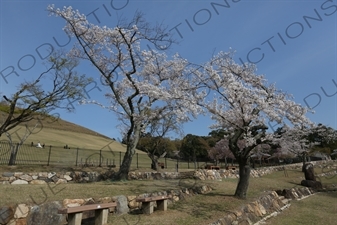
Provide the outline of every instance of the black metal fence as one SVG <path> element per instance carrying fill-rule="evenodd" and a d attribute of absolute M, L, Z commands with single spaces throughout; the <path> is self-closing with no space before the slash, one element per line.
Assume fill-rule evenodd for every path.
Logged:
<path fill-rule="evenodd" d="M 74 166 L 113 166 L 120 165 L 124 155 L 124 153 L 122 152 L 107 150 L 96 150 L 92 149 L 72 148 L 66 148 L 63 146 L 44 146 L 42 148 L 30 145 L 25 144 L 19 145 L 15 160 L 15 165 L 51 165 Z M 10 158 L 13 153 L 13 149 L 18 144 L 12 144 L 12 145 L 8 142 L 0 142 L 0 165 L 5 165 L 9 163 Z M 139 158 L 138 153 L 137 153 L 135 158 Z"/>
<path fill-rule="evenodd" d="M 45 146 L 41 148 L 28 144 L 18 145 L 18 151 L 15 160 L 15 165 L 32 165 L 63 166 L 61 167 L 70 166 L 85 166 L 89 167 L 93 166 L 112 167 L 119 167 L 121 164 L 125 153 L 123 152 L 106 149 L 99 150 L 78 148 L 65 148 L 65 146 Z M 162 158 L 158 160 L 163 164 L 165 169 L 186 169 L 203 168 L 211 162 L 206 160 L 199 160 L 195 163 L 191 160 L 186 160 L 166 158 Z M 17 144 L 11 144 L 5 141 L 0 143 L 0 165 L 8 165 L 13 149 Z M 146 168 L 151 168 L 151 161 L 146 153 L 136 153 L 132 160 L 131 169 Z"/>

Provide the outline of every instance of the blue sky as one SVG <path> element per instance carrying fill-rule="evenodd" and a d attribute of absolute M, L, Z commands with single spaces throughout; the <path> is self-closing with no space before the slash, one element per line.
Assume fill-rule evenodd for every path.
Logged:
<path fill-rule="evenodd" d="M 220 51 L 227 51 L 231 48 L 237 51 L 235 57 L 237 61 L 249 61 L 257 64 L 259 74 L 264 74 L 270 83 L 275 83 L 278 88 L 294 96 L 295 101 L 312 108 L 316 113 L 307 115 L 316 123 L 322 123 L 337 129 L 337 49 L 336 45 L 337 35 L 337 0 L 290 1 L 286 0 L 244 0 L 180 1 L 176 0 L 164 1 L 111 0 L 101 1 L 54 1 L 44 0 L 27 1 L 0 0 L 0 93 L 8 95 L 13 93 L 17 85 L 25 79 L 31 79 L 44 71 L 43 59 L 46 55 L 46 48 L 52 46 L 56 49 L 61 45 L 68 49 L 72 44 L 62 30 L 64 23 L 62 19 L 48 16 L 46 8 L 49 4 L 54 4 L 58 7 L 71 6 L 87 16 L 88 20 L 93 23 L 114 27 L 120 17 L 131 18 L 136 10 L 142 11 L 149 22 L 154 23 L 165 23 L 179 43 L 171 47 L 167 54 L 178 52 L 185 58 L 193 62 L 202 63 L 209 59 L 213 53 Z M 116 118 L 113 113 L 94 105 L 80 105 L 73 103 L 76 108 L 75 114 L 59 111 L 61 118 L 89 128 L 110 137 L 119 137 Z M 201 116 L 195 120 L 185 125 L 185 134 L 191 133 L 199 135 L 207 135 L 210 131 L 208 127 L 213 122 L 207 117 Z M 104 86 L 99 89 L 93 85 L 87 88 L 90 100 L 102 100 Z M 82 65 L 80 72 L 93 76 L 97 75 L 96 71 L 89 67 Z M 97 86 L 101 86 L 97 78 Z M 270 123 L 271 127 L 276 124 Z M 13 69 L 18 75 L 14 74 Z"/>

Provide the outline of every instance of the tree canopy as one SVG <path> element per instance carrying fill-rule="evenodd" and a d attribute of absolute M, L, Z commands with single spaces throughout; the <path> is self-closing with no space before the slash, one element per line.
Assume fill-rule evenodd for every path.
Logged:
<path fill-rule="evenodd" d="M 172 114 L 176 115 L 176 122 L 180 123 L 189 120 L 189 115 L 199 113 L 200 108 L 190 96 L 195 92 L 195 88 L 189 80 L 191 69 L 188 61 L 176 54 L 171 57 L 167 56 L 164 51 L 145 50 L 141 47 L 150 44 L 164 48 L 170 46 L 173 42 L 170 34 L 165 27 L 160 24 L 154 26 L 146 22 L 143 15 L 139 12 L 128 22 L 121 20 L 115 28 L 103 27 L 90 23 L 83 14 L 71 7 L 59 9 L 50 4 L 48 8 L 50 14 L 63 18 L 66 22 L 64 29 L 68 35 L 75 38 L 76 44 L 70 52 L 69 57 L 87 61 L 98 71 L 97 76 L 106 84 L 106 92 L 105 96 L 109 102 L 108 106 L 101 102 L 85 100 L 81 102 L 97 104 L 114 112 L 120 121 L 120 128 L 127 145 L 127 150 L 120 168 L 116 176 L 117 179 L 127 179 L 133 155 L 142 132 L 153 121 Z"/>
<path fill-rule="evenodd" d="M 225 142 L 239 164 L 240 178 L 236 191 L 235 196 L 245 198 L 249 183 L 250 169 L 248 161 L 252 151 L 258 148 L 259 145 L 271 143 L 274 138 L 273 134 L 268 132 L 268 121 L 275 121 L 281 125 L 289 123 L 296 127 L 310 126 L 313 123 L 306 117 L 307 109 L 296 103 L 292 100 L 291 96 L 279 90 L 272 84 L 268 84 L 267 80 L 261 75 L 256 75 L 256 67 L 251 64 L 238 65 L 233 59 L 233 52 L 224 53 L 220 52 L 193 73 L 198 77 L 200 84 L 200 91 L 210 94 L 200 103 L 211 115 L 211 117 L 215 122 L 211 127 L 215 129 L 223 129 L 226 131 L 225 138 L 229 142 Z"/>
<path fill-rule="evenodd" d="M 248 164 L 249 158 L 253 152 L 265 150 L 264 146 L 272 143 L 275 138 L 273 133 L 268 132 L 268 122 L 277 122 L 281 126 L 288 124 L 296 128 L 310 127 L 312 123 L 306 116 L 308 109 L 294 102 L 291 96 L 277 89 L 274 84 L 269 84 L 264 76 L 256 74 L 256 67 L 251 64 L 237 64 L 233 59 L 233 52 L 221 52 L 215 55 L 208 61 L 200 65 L 196 65 L 176 54 L 169 56 L 163 51 L 147 50 L 143 49 L 148 43 L 165 48 L 173 43 L 170 33 L 161 24 L 154 26 L 146 22 L 142 14 L 138 13 L 128 22 L 121 20 L 115 28 L 101 27 L 89 22 L 84 15 L 68 6 L 61 9 L 56 8 L 52 5 L 47 8 L 51 14 L 63 18 L 66 22 L 64 29 L 69 36 L 75 37 L 76 43 L 67 57 L 88 61 L 97 71 L 97 76 L 104 81 L 106 88 L 105 96 L 110 103 L 106 104 L 101 102 L 85 100 L 81 103 L 93 103 L 113 111 L 120 121 L 123 135 L 127 148 L 121 167 L 117 174 L 117 179 L 127 179 L 132 159 L 137 145 L 142 134 L 148 130 L 150 125 L 169 117 L 173 115 L 177 124 L 189 121 L 191 116 L 196 116 L 201 113 L 210 114 L 215 123 L 210 128 L 225 131 L 222 143 L 229 149 L 239 164 L 240 177 L 235 196 L 245 199 L 249 181 L 250 169 Z M 180 156 L 187 158 L 192 157 L 194 162 L 198 156 L 206 156 L 210 145 L 215 146 L 220 139 L 215 141 L 214 137 L 208 141 L 191 134 L 182 139 L 180 150 Z"/>

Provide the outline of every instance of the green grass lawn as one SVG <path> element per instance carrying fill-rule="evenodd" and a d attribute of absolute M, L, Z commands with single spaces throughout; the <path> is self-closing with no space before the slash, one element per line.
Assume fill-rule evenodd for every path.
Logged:
<path fill-rule="evenodd" d="M 300 201 L 292 201 L 290 208 L 284 211 L 276 217 L 270 219 L 266 221 L 266 225 L 282 225 L 286 224 L 297 225 L 316 225 L 320 224 L 329 225 L 337 224 L 336 218 L 337 212 L 337 191 L 333 192 L 329 192 L 317 193 L 314 195 Z"/>
<path fill-rule="evenodd" d="M 241 200 L 233 197 L 238 179 L 224 179 L 221 181 L 213 181 L 181 182 L 178 180 L 162 180 L 120 181 L 115 182 L 107 181 L 94 183 L 82 184 L 71 183 L 56 185 L 0 185 L 0 205 L 4 205 L 22 203 L 33 203 L 33 200 L 38 203 L 45 201 L 62 200 L 66 198 L 96 198 L 120 195 L 136 195 L 144 193 L 175 189 L 181 189 L 182 186 L 207 184 L 213 187 L 213 191 L 207 194 L 190 197 L 170 205 L 167 212 L 156 211 L 153 215 L 133 214 L 129 214 L 121 216 L 109 215 L 109 224 L 136 224 L 137 220 L 139 224 L 160 224 L 164 225 L 173 224 L 207 224 L 216 221 L 228 212 L 228 210 L 232 210 L 254 200 L 268 191 L 295 187 L 299 187 L 300 182 L 303 178 L 303 173 L 299 170 L 288 170 L 288 176 L 285 176 L 283 171 L 277 172 L 258 178 L 251 178 L 247 200 Z M 291 201 L 292 206 L 275 218 L 270 220 L 269 224 L 336 224 L 333 218 L 336 214 L 337 192 L 317 194 L 301 201 Z M 326 187 L 332 187 L 337 184 L 337 176 L 321 177 L 322 184 Z M 30 167 L 31 172 L 37 169 Z M 320 172 L 317 168 L 315 172 Z M 273 221 L 282 221 L 277 223 Z"/>

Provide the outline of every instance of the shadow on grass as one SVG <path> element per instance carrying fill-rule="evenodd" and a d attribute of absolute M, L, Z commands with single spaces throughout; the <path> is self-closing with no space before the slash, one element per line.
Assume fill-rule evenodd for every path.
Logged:
<path fill-rule="evenodd" d="M 237 198 L 233 195 L 235 194 L 226 194 L 216 193 L 210 192 L 202 195 L 213 197 L 231 197 L 235 198 L 239 200 L 239 198 Z"/>
<path fill-rule="evenodd" d="M 289 181 L 287 182 L 296 186 L 293 187 L 302 187 L 300 183 Z"/>
<path fill-rule="evenodd" d="M 193 201 L 193 205 L 190 201 L 183 201 L 181 202 L 176 203 L 172 206 L 171 206 L 173 210 L 182 211 L 183 211 L 193 217 L 196 218 L 204 220 L 211 219 L 214 215 L 215 214 L 219 212 L 225 212 L 233 209 L 232 201 L 228 201 L 229 204 L 222 204 L 220 203 L 225 201 L 208 202 L 210 201 Z M 231 198 L 233 196 L 227 195 Z"/>

